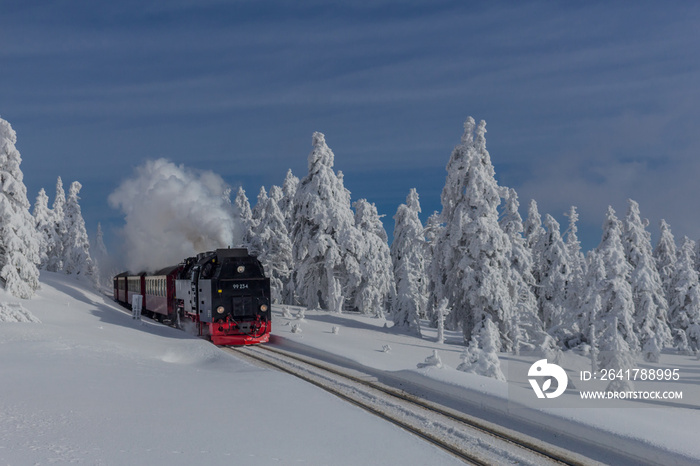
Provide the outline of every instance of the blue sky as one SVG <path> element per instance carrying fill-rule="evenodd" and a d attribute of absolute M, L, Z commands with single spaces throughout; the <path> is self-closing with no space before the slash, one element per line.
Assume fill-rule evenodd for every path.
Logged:
<path fill-rule="evenodd" d="M 500 183 L 518 190 L 523 217 L 530 198 L 564 225 L 567 207 L 576 204 L 581 215 L 580 234 L 586 248 L 596 247 L 608 204 L 624 217 L 627 198 L 637 199 L 655 237 L 661 217 L 669 222 L 676 237 L 700 238 L 700 182 L 700 97 L 700 4 L 696 2 L 517 2 L 412 1 L 335 2 L 331 1 L 67 1 L 1 0 L 0 5 L 0 115 L 15 127 L 30 203 L 44 186 L 52 199 L 56 177 L 81 181 L 83 214 L 91 232 L 100 221 L 111 240 L 124 220 L 107 202 L 107 196 L 145 160 L 163 157 L 196 169 L 216 171 L 232 186 L 242 185 L 253 200 L 261 185 L 281 184 L 287 169 L 304 177 L 313 131 L 323 132 L 354 199 L 365 198 L 376 204 L 391 235 L 394 213 L 412 186 L 418 189 L 425 217 L 439 208 L 446 164 L 468 116 L 488 121 L 487 143 Z"/>

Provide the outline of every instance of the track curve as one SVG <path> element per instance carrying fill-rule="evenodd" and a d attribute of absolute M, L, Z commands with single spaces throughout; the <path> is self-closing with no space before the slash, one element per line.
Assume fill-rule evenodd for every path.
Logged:
<path fill-rule="evenodd" d="M 413 396 L 391 387 L 378 383 L 376 379 L 323 362 L 304 357 L 268 346 L 240 347 L 223 349 L 245 359 L 250 359 L 294 375 L 393 423 L 470 464 L 486 465 L 499 463 L 528 464 L 536 465 L 551 464 L 581 465 L 600 464 L 579 454 L 564 450 L 541 441 Z"/>

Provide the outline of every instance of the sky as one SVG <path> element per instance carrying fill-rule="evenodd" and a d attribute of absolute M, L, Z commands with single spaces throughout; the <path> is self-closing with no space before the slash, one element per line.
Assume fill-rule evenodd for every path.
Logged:
<path fill-rule="evenodd" d="M 395 211 L 413 186 L 420 194 L 424 222 L 439 206 L 446 165 L 469 116 L 487 121 L 487 144 L 500 184 L 517 189 L 524 218 L 531 198 L 538 202 L 540 214 L 551 213 L 565 228 L 569 206 L 577 206 L 580 214 L 579 231 L 585 250 L 597 246 L 608 204 L 624 217 L 629 197 L 637 201 L 655 239 L 660 219 L 666 219 L 678 241 L 684 235 L 699 240 L 700 156 L 700 32 L 700 5 L 696 2 L 602 2 L 326 1 L 258 1 L 176 0 L 70 1 L 0 0 L 0 115 L 16 129 L 30 204 L 43 186 L 53 202 L 56 178 L 83 183 L 81 206 L 90 233 L 101 222 L 110 248 L 124 224 L 123 213 L 109 206 L 107 197 L 149 160 L 164 158 L 197 170 L 215 171 L 234 188 L 242 186 L 253 201 L 261 186 L 281 185 L 288 168 L 300 177 L 305 176 L 313 131 L 323 132 L 353 199 L 365 198 L 375 203 L 391 236 Z"/>

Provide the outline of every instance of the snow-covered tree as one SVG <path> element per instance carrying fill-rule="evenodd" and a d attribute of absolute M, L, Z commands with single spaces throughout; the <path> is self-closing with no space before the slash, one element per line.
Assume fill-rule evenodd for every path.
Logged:
<path fill-rule="evenodd" d="M 581 306 L 580 299 L 583 294 L 582 288 L 586 274 L 586 261 L 581 249 L 581 244 L 577 236 L 578 230 L 577 222 L 579 218 L 576 206 L 571 206 L 569 210 L 565 215 L 569 218 L 569 225 L 565 234 L 566 238 L 565 242 L 569 258 L 570 274 L 567 292 L 567 305 L 570 310 L 576 310 Z"/>
<path fill-rule="evenodd" d="M 270 191 L 268 194 L 269 198 L 273 200 L 278 205 L 278 209 L 284 198 L 284 195 L 281 188 L 278 186 L 273 185 L 270 189 Z"/>
<path fill-rule="evenodd" d="M 466 122 L 461 144 L 454 149 L 448 167 L 448 175 L 442 195 L 442 219 L 445 225 L 435 247 L 438 273 L 431 277 L 436 283 L 436 291 L 438 299 L 449 298 L 453 311 L 452 319 L 461 325 L 465 342 L 470 342 L 473 333 L 484 325 L 483 321 L 488 318 L 496 325 L 500 333 L 500 343 L 505 351 L 512 348 L 511 339 L 512 313 L 515 312 L 516 298 L 510 268 L 512 247 L 509 237 L 499 226 L 500 191 L 486 146 L 486 124 L 483 120 L 477 127 L 471 116 Z"/>
<path fill-rule="evenodd" d="M 467 312 L 468 306 L 463 295 L 454 286 L 464 281 L 463 273 L 458 266 L 459 256 L 458 251 L 464 248 L 461 228 L 463 222 L 468 220 L 463 205 L 458 212 L 458 204 L 462 203 L 465 196 L 468 169 L 473 152 L 475 120 L 469 116 L 464 125 L 464 131 L 461 142 L 453 151 L 446 167 L 447 173 L 446 181 L 441 194 L 442 209 L 439 218 L 430 218 L 427 227 L 434 229 L 434 238 L 430 241 L 432 252 L 432 262 L 430 268 L 430 303 L 437 304 L 442 298 L 448 298 L 453 308 L 448 325 L 455 329 L 467 319 Z"/>
<path fill-rule="evenodd" d="M 537 289 L 537 293 L 542 321 L 545 329 L 557 339 L 558 343 L 564 344 L 576 329 L 572 329 L 570 316 L 568 312 L 568 297 L 567 293 L 571 274 L 568 251 L 560 234 L 560 224 L 548 213 L 545 217 L 545 228 L 546 232 L 540 235 L 536 250 L 540 254 L 537 260 L 539 281 Z"/>
<path fill-rule="evenodd" d="M 64 249 L 64 239 L 66 235 L 65 214 L 65 210 L 66 198 L 61 177 L 57 177 L 56 192 L 51 211 L 52 215 L 56 241 L 51 245 L 47 251 L 47 256 L 46 270 L 53 272 L 63 271 Z"/>
<path fill-rule="evenodd" d="M 672 285 L 672 281 L 675 274 L 675 265 L 677 258 L 676 244 L 669 225 L 662 219 L 660 222 L 660 236 L 656 246 L 653 252 L 654 259 L 664 288 L 664 292 L 669 302 L 669 295 L 673 294 Z"/>
<path fill-rule="evenodd" d="M 37 196 L 32 214 L 34 218 L 34 225 L 37 232 L 39 243 L 39 268 L 44 269 L 48 261 L 48 252 L 55 248 L 56 234 L 52 213 L 48 206 L 49 199 L 43 187 Z"/>
<path fill-rule="evenodd" d="M 474 333 L 468 346 L 461 356 L 462 363 L 457 368 L 458 370 L 493 378 L 505 382 L 506 378 L 501 370 L 498 355 L 499 348 L 501 344 L 498 327 L 492 322 L 490 316 L 486 316 Z"/>
<path fill-rule="evenodd" d="M 333 172 L 334 154 L 327 145 L 323 133 L 313 133 L 313 150 L 308 157 L 308 173 L 299 183 L 293 202 L 294 207 L 292 237 L 296 294 L 304 305 L 311 309 L 320 306 L 333 311 L 342 312 L 344 299 L 343 288 L 355 286 L 359 276 L 359 265 L 355 259 L 349 255 L 341 244 L 344 240 L 344 236 L 355 233 L 354 216 L 350 203 L 350 193 L 343 185 L 342 176 L 338 176 Z"/>
<path fill-rule="evenodd" d="M 596 294 L 590 307 L 588 316 L 590 324 L 587 330 L 586 335 L 590 348 L 590 352 L 591 372 L 596 372 L 599 368 L 598 359 L 599 353 L 595 322 L 597 317 L 600 313 L 602 308 L 600 296 Z M 599 262 L 602 266 L 602 261 Z"/>
<path fill-rule="evenodd" d="M 449 302 L 447 298 L 443 298 L 438 305 L 434 313 L 436 317 L 437 329 L 437 343 L 443 344 L 445 340 L 445 320 L 450 313 L 451 313 L 451 309 L 449 307 Z"/>
<path fill-rule="evenodd" d="M 657 359 L 658 350 L 671 343 L 671 333 L 667 323 L 667 314 L 668 306 L 665 298 L 661 279 L 656 267 L 652 252 L 651 235 L 646 229 L 648 222 L 642 221 L 638 203 L 630 199 L 628 203 L 628 210 L 624 223 L 623 243 L 625 248 L 625 255 L 632 268 L 630 279 L 633 291 L 635 330 L 646 358 Z"/>
<path fill-rule="evenodd" d="M 528 208 L 528 213 L 525 221 L 523 225 L 523 233 L 527 247 L 531 252 L 533 260 L 532 267 L 532 271 L 536 286 L 540 281 L 540 272 L 541 266 L 539 260 L 544 255 L 544 251 L 540 249 L 545 243 L 541 238 L 547 233 L 542 225 L 542 219 L 536 202 L 533 198 L 529 203 Z M 536 288 L 534 293 L 539 296 Z M 539 311 L 541 315 L 541 309 Z"/>
<path fill-rule="evenodd" d="M 63 240 L 63 249 L 64 253 L 63 266 L 63 271 L 67 274 L 75 275 L 81 278 L 85 277 L 90 280 L 96 282 L 98 274 L 90 254 L 90 244 L 81 210 L 79 203 L 79 193 L 82 185 L 76 181 L 71 184 L 65 207 L 65 222 L 66 234 Z"/>
<path fill-rule="evenodd" d="M 427 287 L 425 253 L 426 247 L 423 226 L 418 215 L 421 211 L 418 195 L 416 189 L 411 189 L 406 199 L 406 203 L 399 206 L 394 217 L 395 222 L 394 237 L 391 247 L 391 254 L 397 294 L 393 307 L 393 318 L 395 325 L 406 326 L 411 326 L 420 332 L 419 319 L 426 316 L 427 296 Z"/>
<path fill-rule="evenodd" d="M 280 210 L 285 218 L 285 223 L 287 230 L 291 232 L 294 220 L 293 216 L 294 210 L 294 199 L 299 183 L 299 178 L 293 175 L 293 174 L 290 168 L 287 172 L 285 179 L 282 186 L 282 197 L 278 202 Z"/>
<path fill-rule="evenodd" d="M 601 315 L 597 318 L 604 323 L 604 327 L 599 327 L 602 335 L 614 331 L 609 328 L 614 324 L 614 329 L 625 342 L 630 351 L 636 353 L 639 349 L 639 341 L 634 330 L 634 307 L 633 292 L 630 280 L 632 269 L 631 265 L 627 262 L 622 242 L 622 226 L 613 209 L 609 206 L 603 228 L 603 236 L 601 242 L 596 251 L 602 261 L 605 271 L 605 279 L 600 290 L 601 304 Z M 615 346 L 611 342 L 618 337 L 606 336 L 609 345 Z M 601 351 L 608 348 L 600 347 Z"/>
<path fill-rule="evenodd" d="M 523 222 L 518 210 L 519 206 L 517 192 L 513 189 L 507 189 L 505 199 L 505 208 L 500 224 L 502 229 L 508 236 L 512 245 L 511 258 L 511 280 L 515 287 L 516 307 L 513 317 L 512 334 L 508 336 L 513 343 L 514 351 L 519 351 L 519 346 L 524 343 L 531 342 L 536 345 L 540 345 L 544 336 L 542 322 L 538 315 L 537 299 L 533 291 L 535 284 L 533 272 L 533 259 L 531 251 L 527 245 L 526 240 L 523 236 Z"/>
<path fill-rule="evenodd" d="M 528 208 L 528 214 L 523 226 L 523 231 L 527 244 L 530 249 L 534 249 L 539 242 L 541 235 L 545 234 L 545 230 L 542 226 L 542 221 L 541 216 L 538 210 L 538 205 L 534 199 L 530 201 Z"/>
<path fill-rule="evenodd" d="M 0 118 L 0 177 L 2 181 L 0 185 L 0 279 L 6 290 L 14 296 L 26 299 L 30 298 L 39 287 L 39 272 L 36 265 L 40 262 L 39 246 L 33 218 L 29 210 L 30 206 L 20 166 L 22 160 L 19 152 L 15 146 L 17 140 L 15 132 L 8 121 Z"/>
<path fill-rule="evenodd" d="M 261 189 L 255 211 L 259 218 L 253 230 L 255 243 L 259 252 L 258 258 L 263 265 L 266 274 L 270 279 L 273 302 L 279 303 L 283 302 L 285 287 L 291 278 L 292 245 L 286 227 L 284 217 L 275 199 L 281 192 L 279 187 L 273 186 L 270 192 L 270 196 L 264 195 L 264 189 Z"/>
<path fill-rule="evenodd" d="M 256 202 L 255 206 L 251 210 L 251 215 L 253 219 L 253 224 L 255 228 L 259 222 L 262 217 L 262 213 L 267 203 L 268 197 L 267 192 L 264 186 L 261 186 Z"/>
<path fill-rule="evenodd" d="M 601 322 L 604 329 L 601 335 L 598 339 L 598 366 L 603 369 L 609 369 L 616 372 L 621 371 L 625 373 L 636 367 L 636 363 L 634 357 L 634 351 L 629 345 L 623 335 L 618 318 L 609 315 Z M 626 391 L 634 389 L 633 381 L 625 377 L 616 378 L 612 379 L 608 385 L 607 390 L 618 391 Z"/>
<path fill-rule="evenodd" d="M 437 323 L 434 311 L 438 305 L 438 294 L 437 290 L 438 284 L 438 280 L 442 279 L 440 268 L 440 264 L 435 253 L 439 238 L 441 238 L 444 226 L 441 222 L 441 216 L 439 212 L 434 211 L 427 221 L 424 229 L 425 245 L 423 253 L 425 258 L 426 268 L 426 275 L 428 299 L 426 307 L 431 326 L 435 327 Z"/>
<path fill-rule="evenodd" d="M 239 187 L 238 191 L 233 204 L 233 214 L 243 233 L 242 238 L 243 246 L 249 249 L 250 255 L 256 255 L 255 245 L 252 244 L 253 236 L 253 230 L 255 223 L 249 201 L 243 188 Z"/>
<path fill-rule="evenodd" d="M 261 186 L 255 205 L 251 210 L 251 216 L 250 227 L 247 231 L 245 238 L 245 241 L 252 254 L 258 256 L 264 254 L 266 246 L 256 234 L 259 228 L 259 224 L 263 221 L 263 212 L 268 203 L 268 197 L 264 186 Z"/>
<path fill-rule="evenodd" d="M 678 335 L 684 332 L 689 349 L 695 352 L 700 350 L 700 280 L 694 268 L 694 242 L 685 236 L 678 250 L 678 254 L 674 272 L 671 282 L 672 293 L 668 296 L 669 306 L 668 316 L 671 329 Z M 680 335 L 680 340 L 684 339 Z"/>
<path fill-rule="evenodd" d="M 595 320 L 600 314 L 601 303 L 600 298 L 606 278 L 606 273 L 605 266 L 601 257 L 595 250 L 588 252 L 587 259 L 587 271 L 582 288 L 582 294 L 578 311 L 575 321 L 580 329 L 582 338 L 592 346 L 591 342 L 593 339 L 590 332 L 590 327 L 595 324 Z"/>
<path fill-rule="evenodd" d="M 114 270 L 114 267 L 104 242 L 104 234 L 100 223 L 98 222 L 95 238 L 90 247 L 91 255 L 96 268 L 99 272 L 99 285 L 111 285 L 111 278 L 118 272 Z"/>
<path fill-rule="evenodd" d="M 389 310 L 396 293 L 390 250 L 387 243 L 388 239 L 375 205 L 364 199 L 360 199 L 353 204 L 355 211 L 355 226 L 357 230 L 359 242 L 345 243 L 345 247 L 356 259 L 360 269 L 360 281 L 348 294 L 352 299 L 354 307 L 363 314 L 371 314 L 375 317 L 381 318 L 385 317 L 385 311 Z"/>

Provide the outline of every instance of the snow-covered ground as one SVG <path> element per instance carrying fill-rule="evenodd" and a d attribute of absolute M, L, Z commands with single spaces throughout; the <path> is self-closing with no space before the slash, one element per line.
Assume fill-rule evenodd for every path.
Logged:
<path fill-rule="evenodd" d="M 639 369 L 677 368 L 678 380 L 634 382 L 634 392 L 682 392 L 683 399 L 669 400 L 581 400 L 580 391 L 607 391 L 608 382 L 594 379 L 581 381 L 580 371 L 592 371 L 588 356 L 567 352 L 559 355 L 558 363 L 567 370 L 569 385 L 564 395 L 556 399 L 538 400 L 528 381 L 528 368 L 544 356 L 537 354 L 523 355 L 499 354 L 501 366 L 508 383 L 456 370 L 464 349 L 460 334 L 447 332 L 446 344 L 436 344 L 436 331 L 424 325 L 422 338 L 392 329 L 392 324 L 365 316 L 345 314 L 330 314 L 324 311 L 304 311 L 301 319 L 300 308 L 286 307 L 273 309 L 273 345 L 364 371 L 387 383 L 442 403 L 609 463 L 697 464 L 700 460 L 700 446 L 694 426 L 700 425 L 700 362 L 696 357 L 663 353 L 659 364 L 639 363 Z M 425 363 L 437 349 L 442 368 Z"/>
<path fill-rule="evenodd" d="M 137 321 L 108 298 L 63 275 L 42 272 L 42 288 L 34 299 L 22 302 L 0 291 L 0 465 L 49 464 L 234 464 L 245 461 L 260 464 L 459 464 L 456 460 L 397 428 L 288 375 L 250 365 L 200 339 L 148 320 Z M 457 371 L 463 346 L 459 345 L 459 335 L 449 334 L 446 344 L 438 345 L 431 330 L 425 328 L 423 338 L 394 331 L 381 320 L 355 315 L 330 314 L 323 311 L 306 311 L 303 319 L 297 319 L 298 308 L 275 307 L 272 345 L 361 369 L 383 381 L 443 403 L 613 463 L 637 460 L 664 464 L 700 461 L 700 450 L 693 427 L 700 422 L 697 406 L 700 395 L 700 363 L 694 357 L 664 354 L 659 367 L 679 367 L 680 377 L 666 388 L 684 393 L 676 405 L 618 400 L 608 406 L 579 400 L 579 371 L 591 368 L 586 357 L 567 353 L 560 360 L 573 383 L 555 406 L 538 404 L 525 377 L 534 357 L 500 355 L 507 383 Z M 417 368 L 436 348 L 444 366 Z M 658 384 L 636 384 L 637 390 L 658 390 Z"/>
<path fill-rule="evenodd" d="M 34 299 L 19 302 L 0 290 L 0 397 L 0 465 L 87 464 L 91 465 L 292 464 L 328 465 L 345 464 L 460 464 L 457 460 L 396 427 L 291 376 L 253 366 L 223 352 L 207 342 L 177 330 L 147 320 L 137 321 L 107 298 L 62 275 L 42 272 L 42 288 Z"/>

